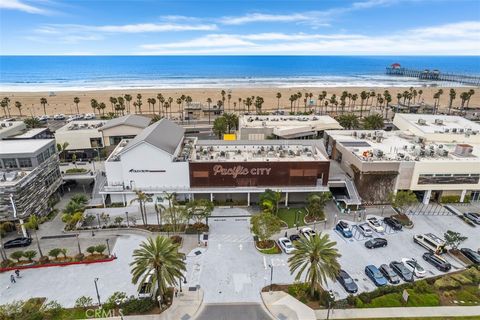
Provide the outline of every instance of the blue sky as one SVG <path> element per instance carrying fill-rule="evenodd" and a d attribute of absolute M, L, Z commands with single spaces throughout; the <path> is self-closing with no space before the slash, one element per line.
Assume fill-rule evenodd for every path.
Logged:
<path fill-rule="evenodd" d="M 132 1 L 104 0 L 0 0 L 0 55 L 80 55 L 84 54 L 119 55 L 233 54 L 246 55 L 266 54 L 305 55 L 372 55 L 480 55 L 480 0 L 359 0 L 355 1 L 337 0 L 264 0 L 260 1 L 214 0 Z"/>

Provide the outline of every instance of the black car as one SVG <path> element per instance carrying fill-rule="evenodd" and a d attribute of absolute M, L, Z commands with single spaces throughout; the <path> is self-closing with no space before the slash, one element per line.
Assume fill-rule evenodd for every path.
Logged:
<path fill-rule="evenodd" d="M 464 256 L 465 255 L 469 260 L 471 260 L 473 264 L 480 264 L 480 254 L 469 248 L 461 248 L 460 250 Z"/>
<path fill-rule="evenodd" d="M 386 239 L 382 238 L 374 238 L 366 242 L 365 243 L 365 247 L 367 247 L 369 249 L 383 247 L 387 246 L 388 243 Z"/>
<path fill-rule="evenodd" d="M 392 261 L 390 264 L 390 266 L 395 273 L 406 282 L 412 282 L 414 281 L 412 272 L 408 269 L 406 267 L 402 262 L 396 261 Z"/>
<path fill-rule="evenodd" d="M 291 242 L 298 241 L 300 240 L 300 236 L 297 234 L 291 234 L 289 238 Z"/>
<path fill-rule="evenodd" d="M 389 282 L 393 284 L 397 284 L 401 281 L 400 280 L 396 273 L 386 264 L 382 264 L 379 269 L 380 271 Z"/>
<path fill-rule="evenodd" d="M 390 227 L 394 230 L 400 230 L 402 229 L 402 225 L 398 220 L 393 217 L 387 217 L 383 219 L 384 223 Z"/>
<path fill-rule="evenodd" d="M 343 270 L 340 270 L 340 272 L 338 276 L 337 277 L 337 281 L 341 282 L 340 283 L 348 293 L 355 293 L 358 291 L 358 287 L 357 285 L 347 272 Z"/>
<path fill-rule="evenodd" d="M 464 217 L 468 219 L 474 223 L 478 225 L 480 225 L 480 215 L 472 212 L 466 212 L 468 213 L 464 213 Z"/>
<path fill-rule="evenodd" d="M 32 239 L 30 238 L 24 237 L 20 237 L 6 242 L 4 243 L 4 247 L 5 249 L 21 247 L 25 247 L 30 245 L 32 241 Z"/>
<path fill-rule="evenodd" d="M 426 252 L 422 256 L 424 260 L 432 265 L 439 270 L 445 272 L 449 271 L 451 268 L 451 264 L 446 261 L 442 258 L 430 252 Z"/>

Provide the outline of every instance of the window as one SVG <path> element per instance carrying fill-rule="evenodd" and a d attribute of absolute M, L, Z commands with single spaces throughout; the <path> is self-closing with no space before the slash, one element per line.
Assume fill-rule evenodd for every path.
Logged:
<path fill-rule="evenodd" d="M 208 178 L 209 176 L 209 172 L 207 171 L 193 171 L 193 177 L 196 178 Z"/>
<path fill-rule="evenodd" d="M 4 158 L 3 161 L 4 167 L 8 169 L 9 168 L 18 168 L 17 164 L 16 159 L 12 158 Z"/>
<path fill-rule="evenodd" d="M 90 138 L 90 143 L 92 148 L 96 148 L 103 147 L 102 139 L 100 138 Z"/>
<path fill-rule="evenodd" d="M 478 184 L 480 178 L 478 175 L 458 174 L 453 175 L 449 174 L 448 175 L 444 174 L 436 174 L 435 176 L 423 174 L 420 174 L 418 180 L 418 184 L 422 185 L 431 184 Z"/>
<path fill-rule="evenodd" d="M 48 149 L 44 151 L 43 154 L 44 160 L 47 160 L 49 158 L 50 154 L 49 150 Z"/>
<path fill-rule="evenodd" d="M 39 164 L 40 164 L 44 162 L 44 159 L 43 154 L 40 153 L 36 158 L 37 158 L 38 165 Z"/>
<path fill-rule="evenodd" d="M 30 158 L 19 158 L 18 160 L 20 168 L 27 168 L 32 167 L 32 163 Z"/>

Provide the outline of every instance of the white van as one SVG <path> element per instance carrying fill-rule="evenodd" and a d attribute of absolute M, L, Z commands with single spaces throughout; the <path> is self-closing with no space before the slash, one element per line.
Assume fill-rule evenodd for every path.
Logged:
<path fill-rule="evenodd" d="M 414 242 L 420 245 L 429 251 L 436 254 L 441 254 L 446 252 L 446 241 L 437 236 L 431 233 L 427 233 L 427 234 L 418 235 L 414 235 L 413 238 Z"/>
<path fill-rule="evenodd" d="M 138 293 L 138 297 L 141 298 L 150 298 L 153 296 L 155 287 L 155 283 L 153 283 L 153 277 L 154 271 L 152 270 L 146 277 L 144 282 L 142 284 Z"/>

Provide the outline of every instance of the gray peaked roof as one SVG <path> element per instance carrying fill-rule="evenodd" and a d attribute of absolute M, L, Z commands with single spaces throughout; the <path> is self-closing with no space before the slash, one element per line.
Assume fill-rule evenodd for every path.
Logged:
<path fill-rule="evenodd" d="M 183 139 L 185 130 L 184 128 L 169 120 L 165 119 L 162 119 L 147 127 L 128 143 L 126 147 L 120 152 L 123 153 L 144 142 L 148 143 L 172 155 L 173 155 L 177 147 Z"/>
<path fill-rule="evenodd" d="M 120 125 L 126 125 L 141 128 L 147 128 L 150 123 L 151 119 L 147 117 L 137 115 L 133 114 L 129 114 L 124 116 L 116 118 L 110 120 L 101 128 L 98 130 L 103 130 L 114 127 Z"/>

